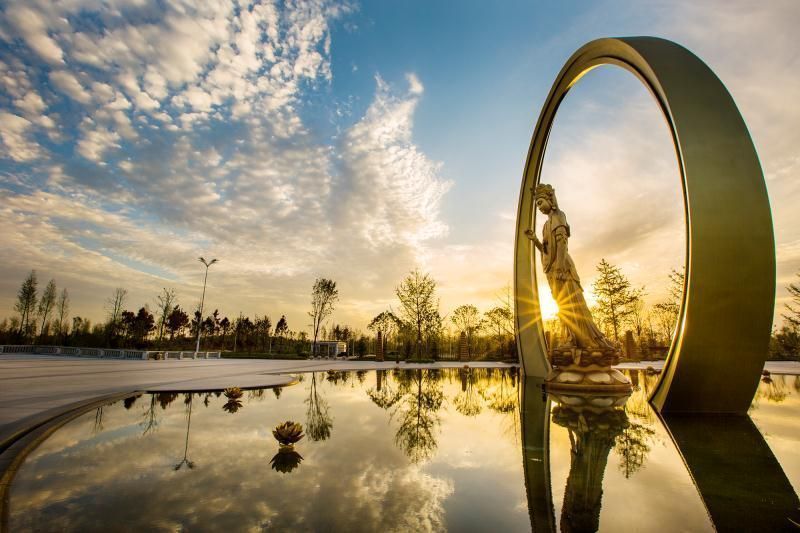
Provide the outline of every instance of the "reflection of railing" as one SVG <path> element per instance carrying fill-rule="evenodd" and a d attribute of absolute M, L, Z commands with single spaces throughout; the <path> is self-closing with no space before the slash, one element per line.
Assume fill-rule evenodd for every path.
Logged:
<path fill-rule="evenodd" d="M 128 349 L 109 349 L 55 346 L 9 345 L 0 345 L 0 354 L 31 354 L 110 359 L 167 359 L 171 358 L 180 359 L 195 359 L 200 358 L 207 359 L 214 358 L 221 359 L 221 352 L 217 351 L 198 352 L 188 351 L 155 351 Z"/>

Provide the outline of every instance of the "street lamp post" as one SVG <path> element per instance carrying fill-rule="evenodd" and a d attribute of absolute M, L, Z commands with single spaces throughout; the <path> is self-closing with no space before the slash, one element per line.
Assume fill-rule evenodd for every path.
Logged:
<path fill-rule="evenodd" d="M 209 267 L 218 261 L 217 259 L 213 259 L 210 261 L 206 261 L 203 257 L 199 257 L 199 261 L 204 264 L 206 268 L 205 273 L 203 290 L 202 294 L 198 320 L 197 340 L 196 342 L 195 359 L 199 351 L 201 331 L 204 300 L 208 271 Z"/>

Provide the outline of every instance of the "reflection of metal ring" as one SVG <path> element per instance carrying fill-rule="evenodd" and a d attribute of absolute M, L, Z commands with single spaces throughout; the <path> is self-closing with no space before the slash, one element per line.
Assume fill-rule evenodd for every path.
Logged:
<path fill-rule="evenodd" d="M 590 69 L 605 64 L 619 65 L 635 74 L 654 95 L 670 127 L 677 154 L 683 187 L 687 234 L 686 283 L 676 331 L 662 377 L 650 400 L 660 411 L 745 413 L 755 392 L 766 356 L 774 308 L 775 286 L 775 253 L 771 215 L 765 183 L 758 158 L 745 124 L 730 94 L 708 66 L 686 49 L 670 41 L 648 37 L 598 39 L 583 46 L 567 62 L 559 74 L 544 105 L 531 142 L 521 188 L 517 220 L 515 256 L 515 290 L 518 350 L 527 375 L 544 376 L 548 370 L 534 265 L 533 247 L 525 233 L 536 218 L 531 190 L 539 181 L 545 149 L 556 111 L 569 89 Z"/>

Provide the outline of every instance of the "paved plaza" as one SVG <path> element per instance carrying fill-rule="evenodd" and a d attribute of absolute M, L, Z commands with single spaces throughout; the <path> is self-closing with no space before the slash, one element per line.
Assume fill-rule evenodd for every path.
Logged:
<path fill-rule="evenodd" d="M 457 361 L 420 365 L 408 365 L 404 363 L 319 360 L 279 360 L 245 359 L 143 361 L 133 360 L 99 360 L 22 354 L 18 355 L 0 355 L 0 432 L 8 425 L 24 418 L 109 394 L 139 391 L 190 391 L 217 390 L 234 386 L 249 388 L 288 385 L 295 381 L 293 374 L 300 372 L 335 370 L 367 370 L 401 368 L 459 368 L 465 364 Z M 768 362 L 765 367 L 773 373 L 800 374 L 800 362 Z M 620 368 L 643 369 L 648 367 L 661 368 L 664 362 L 623 363 Z M 471 367 L 507 367 L 512 365 L 494 362 L 469 362 Z"/>
<path fill-rule="evenodd" d="M 363 370 L 430 367 L 461 367 L 464 363 L 457 362 L 437 363 L 433 365 L 409 365 L 390 362 L 372 362 L 317 360 L 272 360 L 258 359 L 178 360 L 156 361 L 86 359 L 33 355 L 5 355 L 0 355 L 0 432 L 4 425 L 41 412 L 109 394 L 139 391 L 191 391 L 218 390 L 228 387 L 256 388 L 291 384 L 295 381 L 292 373 L 333 370 Z M 490 362 L 486 363 L 469 363 L 473 366 L 507 367 L 511 365 Z"/>

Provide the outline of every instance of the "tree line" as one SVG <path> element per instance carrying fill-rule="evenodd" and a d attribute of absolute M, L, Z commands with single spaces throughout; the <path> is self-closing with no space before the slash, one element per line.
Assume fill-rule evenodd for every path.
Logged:
<path fill-rule="evenodd" d="M 366 333 L 348 325 L 328 324 L 339 298 L 336 282 L 326 278 L 317 278 L 312 286 L 310 316 L 311 337 L 306 331 L 290 329 L 286 316 L 282 314 L 274 325 L 269 315 L 238 316 L 231 319 L 216 309 L 203 319 L 198 305 L 191 314 L 180 306 L 175 289 L 164 287 L 151 304 L 128 309 L 128 290 L 116 287 L 105 303 L 105 321 L 93 323 L 87 318 L 70 315 L 70 297 L 66 287 L 59 290 L 53 278 L 40 291 L 36 271 L 32 270 L 19 287 L 14 308 L 16 315 L 0 321 L 0 344 L 27 343 L 93 347 L 130 347 L 159 350 L 190 350 L 198 332 L 202 336 L 204 349 L 283 355 L 318 354 L 319 340 L 334 340 L 346 343 L 348 353 L 361 356 L 377 352 L 376 337 L 380 330 L 383 352 L 388 358 L 421 360 L 458 357 L 462 332 L 470 359 L 516 357 L 514 307 L 509 286 L 494 305 L 482 312 L 473 304 L 458 305 L 449 315 L 441 315 L 436 280 L 415 268 L 395 288 L 398 306 L 381 311 L 368 323 Z M 676 329 L 683 296 L 684 272 L 673 269 L 668 276 L 668 290 L 665 298 L 649 306 L 645 304 L 646 287 L 634 287 L 620 268 L 602 259 L 597 266 L 598 275 L 593 284 L 596 305 L 591 309 L 596 322 L 610 339 L 622 344 L 626 331 L 631 331 L 636 347 L 643 356 L 665 354 Z M 769 356 L 774 359 L 797 359 L 800 352 L 800 285 L 798 281 L 787 286 L 793 301 L 785 305 L 784 326 L 773 331 Z M 557 317 L 544 322 L 552 343 L 562 330 Z"/>
<path fill-rule="evenodd" d="M 590 309 L 594 319 L 607 337 L 620 344 L 624 342 L 626 332 L 631 331 L 636 347 L 642 356 L 665 356 L 678 324 L 685 282 L 685 272 L 673 269 L 668 276 L 667 293 L 665 298 L 649 306 L 645 303 L 646 288 L 633 286 L 620 268 L 602 259 L 596 268 L 598 275 L 592 286 L 597 304 Z M 793 283 L 786 287 L 792 298 L 792 303 L 785 304 L 784 324 L 773 331 L 769 349 L 769 358 L 778 360 L 800 359 L 800 283 Z M 557 317 L 545 323 L 546 330 L 555 338 L 561 329 Z"/>
<path fill-rule="evenodd" d="M 240 314 L 232 320 L 216 309 L 203 319 L 198 306 L 191 314 L 180 306 L 175 289 L 164 287 L 151 304 L 147 303 L 137 309 L 128 307 L 128 290 L 116 287 L 105 302 L 105 320 L 95 323 L 82 316 L 69 316 L 70 304 L 69 291 L 65 288 L 58 292 L 55 280 L 51 279 L 40 294 L 36 271 L 32 270 L 20 286 L 14 308 L 18 315 L 0 321 L 0 344 L 41 344 L 110 348 L 125 347 L 159 350 L 191 350 L 199 328 L 203 350 L 225 350 L 239 352 L 261 351 L 265 353 L 284 354 L 300 353 L 309 348 L 307 332 L 291 330 L 285 315 L 281 315 L 274 325 L 268 315 L 256 315 L 252 318 Z"/>
<path fill-rule="evenodd" d="M 459 355 L 461 332 L 465 335 L 469 358 L 516 358 L 516 344 L 514 338 L 514 311 L 509 287 L 494 306 L 482 313 L 473 304 L 464 304 L 457 307 L 448 316 L 440 313 L 440 301 L 436 293 L 437 283 L 429 274 L 416 269 L 406 276 L 395 289 L 398 305 L 396 313 L 392 308 L 382 311 L 371 320 L 367 328 L 375 334 L 380 330 L 384 353 L 390 358 L 421 359 L 453 358 Z"/>

